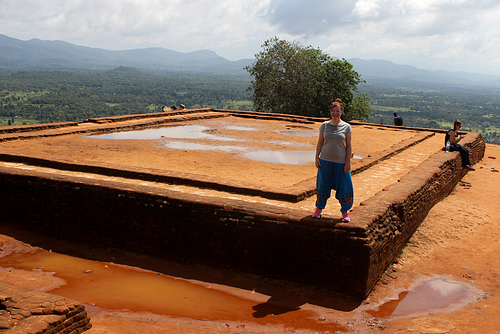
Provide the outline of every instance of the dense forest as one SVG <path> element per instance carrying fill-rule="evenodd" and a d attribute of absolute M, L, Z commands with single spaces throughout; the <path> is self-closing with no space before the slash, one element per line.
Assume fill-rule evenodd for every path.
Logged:
<path fill-rule="evenodd" d="M 221 109 L 252 110 L 251 93 L 248 89 L 252 78 L 244 75 L 214 74 L 203 74 L 177 71 L 149 73 L 132 68 L 121 67 L 110 71 L 81 72 L 59 71 L 30 71 L 0 72 L 0 125 L 59 122 L 60 121 L 81 121 L 93 117 L 155 112 L 161 111 L 162 106 L 185 104 L 189 108 L 211 107 Z M 490 89 L 483 87 L 464 87 L 390 81 L 374 78 L 367 78 L 365 84 L 359 85 L 359 93 L 368 95 L 373 108 L 371 116 L 367 121 L 380 124 L 393 124 L 392 115 L 395 111 L 404 118 L 404 126 L 411 126 L 431 128 L 450 128 L 455 119 L 460 119 L 464 124 L 463 129 L 481 133 L 487 142 L 500 144 L 500 92 L 496 89 Z"/>
<path fill-rule="evenodd" d="M 22 71 L 7 73 L 0 73 L 0 117 L 6 118 L 7 122 L 12 119 L 47 123 L 63 121 L 81 121 L 94 117 L 155 112 L 160 112 L 163 106 L 184 104 L 189 108 L 211 107 L 222 109 L 233 109 L 250 110 L 252 105 L 250 101 L 250 93 L 246 90 L 251 78 L 232 75 L 205 75 L 174 72 L 154 74 L 144 72 L 131 68 L 121 67 L 116 69 L 104 72 L 37 71 Z"/>

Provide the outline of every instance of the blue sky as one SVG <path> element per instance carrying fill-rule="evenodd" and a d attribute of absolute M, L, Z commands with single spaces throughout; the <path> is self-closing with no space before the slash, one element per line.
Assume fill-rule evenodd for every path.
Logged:
<path fill-rule="evenodd" d="M 62 40 L 78 45 L 115 50 L 121 50 L 151 47 L 162 47 L 182 52 L 209 49 L 230 60 L 253 57 L 259 52 L 264 41 L 274 36 L 319 48 L 332 56 L 341 58 L 384 59 L 399 64 L 406 64 L 425 69 L 474 72 L 500 75 L 500 2 L 495 0 L 238 0 L 12 0 L 0 0 L 0 33 L 23 40 L 34 38 L 45 40 Z"/>

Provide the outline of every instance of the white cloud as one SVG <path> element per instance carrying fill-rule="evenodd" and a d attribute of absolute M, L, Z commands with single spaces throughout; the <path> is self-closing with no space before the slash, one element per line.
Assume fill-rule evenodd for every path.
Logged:
<path fill-rule="evenodd" d="M 402 64 L 409 64 L 424 68 L 455 70 L 468 70 L 500 74 L 500 26 L 497 22 L 500 15 L 500 4 L 495 0 L 360 0 L 111 0 L 1 0 L 0 25 L 2 34 L 21 39 L 39 38 L 49 40 L 63 40 L 75 44 L 117 50 L 150 47 L 162 47 L 182 52 L 210 49 L 229 59 L 251 58 L 261 50 L 261 44 L 270 37 L 277 36 L 317 47 L 333 56 L 346 58 L 385 59 Z"/>
<path fill-rule="evenodd" d="M 379 1 L 369 0 L 358 0 L 355 5 L 355 7 L 351 14 L 353 17 L 357 17 L 362 20 L 373 19 L 378 19 L 380 16 L 380 12 L 381 6 Z"/>
<path fill-rule="evenodd" d="M 353 1 L 349 0 L 310 0 L 306 1 L 302 0 L 270 0 L 269 21 L 273 26 L 277 26 L 282 32 L 294 35 L 316 35 L 333 29 L 337 26 L 341 24 L 343 19 L 353 10 L 355 5 Z"/>
<path fill-rule="evenodd" d="M 34 37 L 44 39 L 58 39 L 77 44 L 116 49 L 157 46 L 184 51 L 190 51 L 206 48 L 215 49 L 220 46 L 233 46 L 242 45 L 253 38 L 252 33 L 263 28 L 262 19 L 267 9 L 267 1 L 257 0 L 249 0 L 241 3 L 230 0 L 214 1 L 192 0 L 105 0 L 57 0 L 47 1 L 25 0 L 8 1 L 2 4 L 3 9 L 0 15 L 0 25 L 8 28 L 1 32 L 13 37 L 28 39 Z"/>
<path fill-rule="evenodd" d="M 476 71 L 487 73 L 500 73 L 497 60 L 500 54 L 498 15 L 500 15 L 500 5 L 493 1 L 477 1 L 472 3 L 468 1 L 434 0 L 406 1 L 358 0 L 354 9 L 346 18 L 346 24 L 316 36 L 313 40 L 333 55 L 340 55 L 346 58 L 355 57 L 367 59 L 373 58 L 386 59 L 399 63 L 416 65 L 421 68 Z"/>

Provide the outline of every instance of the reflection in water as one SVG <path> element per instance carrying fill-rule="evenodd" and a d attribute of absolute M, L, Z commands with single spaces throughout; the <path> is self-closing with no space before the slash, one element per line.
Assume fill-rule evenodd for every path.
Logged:
<path fill-rule="evenodd" d="M 300 308 L 303 303 L 289 305 L 285 304 L 276 308 L 274 303 L 270 306 L 261 304 L 249 298 L 254 292 L 239 289 L 238 295 L 217 289 L 207 283 L 203 284 L 131 267 L 82 259 L 42 250 L 29 253 L 17 253 L 0 258 L 0 267 L 51 272 L 67 283 L 49 292 L 75 300 L 85 305 L 88 312 L 95 313 L 105 310 L 118 310 L 134 312 L 147 312 L 174 317 L 213 321 L 225 321 L 252 322 L 264 325 L 270 324 L 283 325 L 294 328 L 305 328 L 322 332 L 329 330 L 344 331 L 344 327 L 334 322 L 318 322 L 318 315 L 310 310 L 304 310 Z M 260 317 L 254 316 L 258 310 Z"/>
<path fill-rule="evenodd" d="M 400 294 L 398 300 L 392 300 L 384 304 L 377 310 L 368 312 L 373 316 L 378 317 L 385 317 L 393 315 L 404 315 L 446 308 L 465 301 L 473 292 L 471 287 L 462 283 L 451 282 L 447 280 L 439 278 L 423 282 L 414 289 L 410 291 L 405 291 Z"/>
<path fill-rule="evenodd" d="M 304 147 L 308 146 L 311 147 L 312 145 L 308 143 L 293 142 L 289 141 L 269 141 L 269 143 L 276 144 L 284 146 L 299 146 Z"/>
<path fill-rule="evenodd" d="M 314 162 L 314 151 L 256 151 L 254 152 L 250 152 L 244 153 L 244 156 L 253 160 L 276 163 L 298 165 Z"/>
<path fill-rule="evenodd" d="M 252 127 L 239 126 L 231 125 L 226 127 L 227 130 L 242 131 L 257 131 L 257 129 Z"/>
<path fill-rule="evenodd" d="M 202 125 L 190 124 L 191 125 L 171 126 L 166 126 L 129 131 L 124 131 L 95 135 L 90 135 L 91 138 L 117 140 L 121 139 L 138 140 L 157 140 L 161 138 L 176 139 L 181 139 L 173 141 L 169 140 L 165 142 L 165 147 L 171 149 L 234 152 L 240 152 L 247 158 L 258 161 L 283 164 L 300 165 L 306 164 L 314 162 L 314 151 L 251 151 L 250 146 L 224 145 L 216 144 L 215 141 L 220 141 L 229 142 L 240 141 L 242 139 L 213 134 L 214 129 Z M 284 130 L 278 132 L 286 135 L 299 136 L 317 136 L 316 132 L 292 130 Z M 222 125 L 225 129 L 237 131 L 257 131 L 258 129 L 252 127 L 232 125 Z M 287 146 L 309 146 L 311 145 L 298 142 L 284 141 L 272 141 L 271 143 Z M 213 140 L 214 144 L 191 142 L 182 141 L 182 139 L 195 140 Z M 287 128 L 299 128 L 312 129 L 311 127 L 301 126 L 287 126 Z M 354 154 L 354 160 L 363 158 Z"/>
<path fill-rule="evenodd" d="M 192 142 L 174 141 L 170 141 L 165 144 L 165 146 L 171 149 L 190 150 L 198 150 L 207 151 L 212 150 L 216 151 L 233 152 L 243 151 L 246 149 L 242 146 L 226 145 L 213 145 L 203 144 Z"/>
<path fill-rule="evenodd" d="M 309 163 L 313 163 L 315 158 L 315 151 L 256 151 L 252 152 L 249 152 L 242 154 L 246 157 L 258 161 L 276 163 L 296 165 L 301 165 Z M 362 159 L 362 157 L 354 154 L 353 159 Z"/>
<path fill-rule="evenodd" d="M 92 138 L 99 139 L 116 139 L 149 140 L 159 139 L 163 137 L 177 139 L 204 139 L 224 141 L 237 141 L 238 139 L 223 136 L 219 136 L 208 133 L 209 128 L 201 125 L 184 125 L 180 126 L 167 126 L 138 130 L 114 132 L 105 134 L 91 135 Z"/>
<path fill-rule="evenodd" d="M 34 268 L 42 269 L 47 272 L 55 272 L 57 277 L 64 279 L 68 283 L 50 292 L 105 309 L 127 309 L 137 311 L 147 311 L 155 313 L 179 315 L 193 317 L 200 315 L 214 319 L 223 319 L 226 313 L 231 311 L 229 304 L 239 302 L 239 298 L 226 293 L 182 280 L 148 271 L 141 271 L 112 264 L 78 259 L 57 253 L 44 251 L 39 251 L 28 254 L 16 254 L 0 259 L 0 266 L 11 266 L 19 269 L 30 270 Z"/>
<path fill-rule="evenodd" d="M 287 135 L 295 136 L 314 137 L 318 136 L 318 133 L 316 132 L 301 131 L 289 130 L 282 130 L 284 131 L 279 131 L 279 133 Z"/>

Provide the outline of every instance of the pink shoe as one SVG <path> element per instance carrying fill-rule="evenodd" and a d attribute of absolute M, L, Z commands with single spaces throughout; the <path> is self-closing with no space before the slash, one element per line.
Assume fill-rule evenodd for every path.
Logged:
<path fill-rule="evenodd" d="M 348 213 L 349 212 L 346 211 L 342 212 L 342 218 L 341 218 L 343 222 L 350 222 L 350 216 L 349 218 Z"/>
<path fill-rule="evenodd" d="M 312 215 L 313 218 L 320 218 L 322 214 L 322 209 L 316 208 L 313 214 Z"/>

